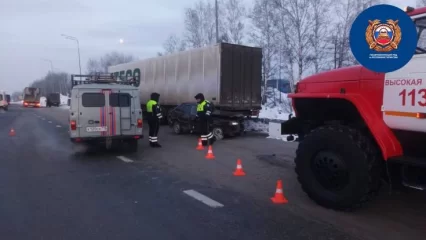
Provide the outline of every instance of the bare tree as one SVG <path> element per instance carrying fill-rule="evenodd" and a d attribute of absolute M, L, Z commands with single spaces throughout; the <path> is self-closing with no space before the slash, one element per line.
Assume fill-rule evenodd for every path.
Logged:
<path fill-rule="evenodd" d="M 265 96 L 267 80 L 274 76 L 278 68 L 278 65 L 276 59 L 277 58 L 278 50 L 276 47 L 277 37 L 277 33 L 276 22 L 274 16 L 274 7 L 271 0 L 256 0 L 249 16 L 252 22 L 253 27 L 250 32 L 249 36 L 252 43 L 257 46 L 263 48 L 262 71 L 264 85 L 263 92 L 263 96 Z"/>
<path fill-rule="evenodd" d="M 283 34 L 286 41 L 283 48 L 285 53 L 290 55 L 294 60 L 297 66 L 297 80 L 301 79 L 306 70 L 308 70 L 312 62 L 312 47 L 311 43 L 312 29 L 312 15 L 310 9 L 310 0 L 273 0 L 276 11 L 275 16 L 279 17 L 278 25 L 281 33 Z M 288 64 L 293 64 L 291 59 Z M 294 74 L 292 72 L 288 74 Z"/>
<path fill-rule="evenodd" d="M 92 74 L 98 72 L 102 72 L 102 69 L 100 65 L 99 61 L 96 60 L 91 58 L 91 59 L 88 60 L 87 65 L 87 73 Z"/>
<path fill-rule="evenodd" d="M 88 63 L 87 64 L 88 73 L 99 72 L 103 73 L 107 73 L 108 71 L 108 67 L 110 66 L 131 62 L 135 60 L 136 60 L 134 56 L 116 52 L 113 52 L 106 54 L 103 56 L 98 60 L 93 59 L 89 59 Z"/>
<path fill-rule="evenodd" d="M 195 48 L 200 47 L 211 44 L 215 42 L 215 17 L 214 6 L 208 1 L 201 0 L 196 3 L 194 7 L 185 9 L 185 32 L 187 42 L 190 46 Z"/>
<path fill-rule="evenodd" d="M 419 7 L 426 7 L 426 0 L 416 0 L 416 6 Z"/>
<path fill-rule="evenodd" d="M 331 20 L 330 15 L 330 7 L 332 4 L 332 0 L 311 0 L 312 22 L 312 33 L 310 37 L 310 42 L 312 46 L 313 50 L 312 60 L 314 68 L 314 72 L 318 73 L 330 67 L 330 50 L 334 50 L 330 46 L 330 37 L 327 35 L 330 30 L 330 26 Z"/>
<path fill-rule="evenodd" d="M 349 33 L 353 22 L 356 18 L 360 12 L 367 8 L 376 4 L 382 3 L 386 3 L 386 0 L 343 0 L 341 1 L 335 2 L 335 7 L 336 19 L 333 25 L 334 32 L 333 30 L 332 34 L 334 37 L 335 46 L 336 50 L 336 56 L 337 68 L 341 67 L 346 66 L 357 64 L 357 62 L 353 56 L 352 52 L 350 51 L 349 38 Z"/>
<path fill-rule="evenodd" d="M 170 54 L 175 52 L 184 51 L 186 48 L 186 42 L 180 39 L 177 35 L 173 34 L 171 34 L 166 40 L 163 44 L 163 47 L 165 51 L 164 54 Z"/>
<path fill-rule="evenodd" d="M 221 5 L 223 9 L 223 15 L 225 16 L 220 19 L 224 19 L 224 22 L 222 22 L 223 28 L 223 35 L 226 35 L 228 38 L 228 42 L 238 44 L 242 44 L 244 36 L 244 24 L 243 22 L 246 16 L 246 10 L 241 0 L 224 0 Z M 226 39 L 221 39 L 224 40 Z"/>
<path fill-rule="evenodd" d="M 71 88 L 69 81 L 69 79 L 70 79 L 68 74 L 64 72 L 49 72 L 46 76 L 33 82 L 30 86 L 33 87 L 37 87 L 41 89 L 41 94 L 45 96 L 50 93 L 57 92 L 61 93 L 61 94 L 65 95 L 69 93 Z"/>

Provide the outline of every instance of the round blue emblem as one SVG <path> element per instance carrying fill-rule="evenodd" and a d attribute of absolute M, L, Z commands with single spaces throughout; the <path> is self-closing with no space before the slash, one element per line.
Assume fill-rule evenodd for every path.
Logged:
<path fill-rule="evenodd" d="M 406 65 L 414 55 L 417 44 L 417 31 L 413 20 L 402 10 L 394 6 L 384 4 L 369 7 L 359 14 L 352 25 L 349 38 L 350 46 L 352 52 L 357 61 L 363 66 L 372 71 L 385 73 L 394 71 L 399 69 Z"/>

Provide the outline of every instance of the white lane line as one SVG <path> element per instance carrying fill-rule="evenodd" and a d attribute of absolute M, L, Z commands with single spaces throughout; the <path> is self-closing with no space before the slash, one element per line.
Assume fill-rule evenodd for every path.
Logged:
<path fill-rule="evenodd" d="M 52 123 L 52 121 L 48 121 L 48 123 Z"/>
<path fill-rule="evenodd" d="M 122 156 L 118 156 L 116 157 L 124 162 L 129 163 L 133 162 L 134 161 L 126 157 Z"/>
<path fill-rule="evenodd" d="M 224 205 L 202 194 L 196 191 L 191 189 L 192 190 L 188 190 L 182 191 L 186 194 L 194 198 L 195 199 L 200 201 L 209 206 L 213 208 L 223 207 Z"/>
<path fill-rule="evenodd" d="M 62 127 L 60 125 L 56 125 L 57 129 L 58 128 Z"/>

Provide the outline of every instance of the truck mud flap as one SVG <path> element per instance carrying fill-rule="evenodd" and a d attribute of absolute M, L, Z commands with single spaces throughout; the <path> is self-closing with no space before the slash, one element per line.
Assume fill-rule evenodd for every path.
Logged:
<path fill-rule="evenodd" d="M 281 133 L 282 135 L 297 134 L 301 132 L 302 125 L 303 125 L 301 120 L 299 118 L 295 117 L 294 118 L 290 118 L 290 119 L 282 123 L 281 124 Z"/>

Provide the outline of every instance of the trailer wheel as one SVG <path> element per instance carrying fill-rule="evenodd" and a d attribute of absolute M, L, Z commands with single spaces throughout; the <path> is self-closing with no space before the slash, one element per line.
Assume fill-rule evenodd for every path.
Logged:
<path fill-rule="evenodd" d="M 380 182 L 381 166 L 382 162 L 380 154 L 374 142 L 368 137 L 363 135 L 360 131 L 344 126 L 336 125 L 338 126 L 323 126 L 316 129 L 309 133 L 300 144 L 296 152 L 295 162 L 298 179 L 303 189 L 311 199 L 321 206 L 328 208 L 347 211 L 360 207 L 364 203 L 368 202 L 378 191 L 380 187 Z"/>

